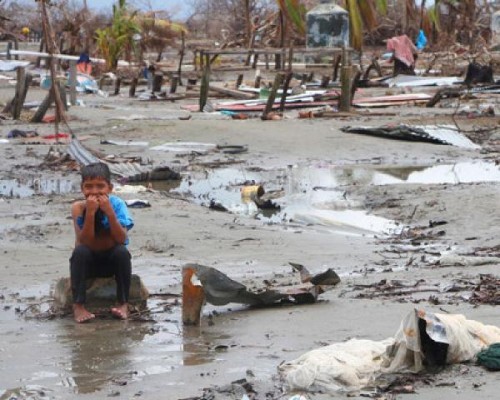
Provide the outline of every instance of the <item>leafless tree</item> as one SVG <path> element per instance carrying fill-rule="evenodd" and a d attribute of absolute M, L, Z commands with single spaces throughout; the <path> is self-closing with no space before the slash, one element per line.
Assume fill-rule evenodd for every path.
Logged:
<path fill-rule="evenodd" d="M 191 31 L 205 37 L 223 40 L 230 38 L 243 46 L 247 46 L 251 35 L 251 30 L 256 27 L 251 25 L 256 21 L 263 18 L 269 10 L 276 9 L 275 0 L 191 0 L 190 3 L 193 11 L 193 15 L 188 22 Z"/>

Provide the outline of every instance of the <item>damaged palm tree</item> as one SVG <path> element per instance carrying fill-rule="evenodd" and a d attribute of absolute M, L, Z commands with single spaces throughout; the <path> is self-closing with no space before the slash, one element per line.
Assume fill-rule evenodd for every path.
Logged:
<path fill-rule="evenodd" d="M 378 24 L 378 14 L 385 14 L 387 10 L 387 0 L 344 0 L 343 4 L 349 14 L 349 19 L 351 42 L 352 47 L 357 50 L 361 50 L 363 43 L 363 28 L 370 30 L 374 29 Z"/>
<path fill-rule="evenodd" d="M 162 18 L 154 12 L 147 12 L 149 13 L 135 15 L 134 21 L 138 24 L 142 37 L 140 45 L 143 52 L 154 50 L 157 54 L 157 62 L 161 61 L 162 52 L 164 51 L 166 47 L 175 45 L 176 40 L 186 33 L 186 29 L 182 24 L 173 22 L 169 19 L 168 15 Z"/>
<path fill-rule="evenodd" d="M 126 0 L 120 0 L 117 4 L 113 6 L 113 15 L 111 25 L 102 29 L 97 29 L 96 34 L 97 45 L 99 50 L 106 62 L 106 71 L 116 71 L 119 59 L 123 54 L 129 62 L 134 51 L 135 42 L 134 41 L 134 35 L 139 34 L 140 30 L 139 26 L 134 20 L 136 12 L 129 13 L 127 6 Z"/>
<path fill-rule="evenodd" d="M 338 276 L 331 268 L 319 274 L 312 276 L 303 265 L 291 263 L 292 267 L 300 273 L 300 284 L 288 286 L 283 285 L 267 286 L 259 290 L 250 290 L 243 284 L 233 280 L 223 273 L 214 268 L 197 264 L 188 264 L 183 267 L 182 274 L 182 317 L 184 325 L 200 325 L 202 307 L 205 302 L 218 306 L 235 303 L 258 307 L 270 306 L 281 303 L 302 304 L 315 302 L 319 295 L 331 289 L 341 281 Z"/>

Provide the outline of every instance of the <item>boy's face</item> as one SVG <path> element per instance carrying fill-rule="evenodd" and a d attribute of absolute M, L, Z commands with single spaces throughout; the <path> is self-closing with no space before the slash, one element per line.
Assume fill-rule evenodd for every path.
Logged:
<path fill-rule="evenodd" d="M 84 196 L 86 199 L 90 196 L 109 195 L 112 191 L 113 185 L 106 180 L 102 178 L 91 178 L 83 181 L 81 185 L 81 189 Z"/>

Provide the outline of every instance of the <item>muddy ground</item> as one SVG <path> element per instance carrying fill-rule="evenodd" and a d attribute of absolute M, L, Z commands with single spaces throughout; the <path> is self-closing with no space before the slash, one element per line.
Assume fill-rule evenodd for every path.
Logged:
<path fill-rule="evenodd" d="M 497 276 L 498 262 L 463 266 L 455 259 L 444 263 L 442 255 L 499 256 L 499 117 L 473 119 L 451 116 L 456 108 L 393 107 L 382 110 L 393 115 L 324 119 L 297 119 L 297 112 L 287 112 L 281 121 L 241 120 L 180 110 L 182 104 L 196 104 L 196 100 L 145 102 L 128 98 L 126 88 L 122 95 L 105 98 L 91 94 L 78 95 L 85 106 L 70 107 L 70 126 L 86 146 L 107 155 L 138 156 L 155 166 L 170 166 L 184 177 L 170 188 L 153 181 L 151 191 L 119 194 L 122 198 L 148 200 L 152 207 L 131 209 L 136 223 L 130 235 L 134 272 L 140 275 L 151 294 L 148 305 L 151 312 L 125 322 L 110 319 L 106 312 L 90 323 L 78 325 L 69 316 L 49 313 L 51 288 L 58 278 L 68 276 L 68 260 L 74 241 L 70 217 L 70 203 L 78 197 L 79 173 L 66 165 L 42 166 L 51 146 L 0 143 L 2 191 L 0 198 L 0 323 L 2 338 L 0 346 L 0 398 L 67 399 L 77 398 L 100 399 L 107 397 L 154 399 L 242 399 L 291 398 L 277 376 L 277 366 L 317 347 L 355 337 L 378 340 L 394 335 L 403 317 L 416 307 L 432 312 L 462 313 L 468 318 L 500 326 L 500 315 L 494 305 L 471 301 L 482 273 Z M 289 262 L 304 264 L 313 274 L 332 267 L 342 278 L 342 283 L 310 305 L 249 309 L 243 306 L 205 307 L 200 328 L 183 328 L 180 317 L 181 267 L 190 261 L 214 267 L 251 287 L 276 278 L 296 280 Z M 473 364 L 450 366 L 436 374 L 402 378 L 411 394 L 377 391 L 352 395 L 402 399 L 493 398 L 498 397 L 498 375 Z M 473 150 L 452 146 L 394 140 L 344 133 L 339 128 L 348 125 L 380 125 L 388 123 L 446 124 L 455 122 L 468 131 L 486 128 L 486 133 L 468 135 L 482 148 Z M 239 188 L 250 179 L 262 184 L 282 211 L 265 216 L 252 205 L 241 203 Z M 246 145 L 249 151 L 233 155 L 215 149 L 205 152 L 153 151 L 150 147 L 168 142 L 199 142 L 217 145 Z M 54 133 L 53 125 L 4 121 L 0 125 L 2 139 L 13 129 L 36 130 L 40 135 Z M 148 141 L 148 146 L 100 144 L 102 140 Z M 0 101 L 5 102 L 13 96 L 14 87 L 2 81 Z M 41 99 L 45 93 L 32 87 L 27 100 Z M 211 199 L 224 205 L 230 212 L 209 209 Z M 308 398 L 325 399 L 331 395 L 302 393 Z M 66 145 L 53 146 L 64 155 Z M 126 120 L 133 115 L 145 118 L 140 120 Z M 434 88 L 421 89 L 431 94 Z"/>

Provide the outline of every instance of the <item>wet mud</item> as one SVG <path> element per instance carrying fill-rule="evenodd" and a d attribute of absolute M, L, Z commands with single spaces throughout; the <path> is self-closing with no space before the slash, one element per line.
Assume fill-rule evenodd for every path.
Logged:
<path fill-rule="evenodd" d="M 381 340 L 396 333 L 401 317 L 414 307 L 462 313 L 486 323 L 500 325 L 500 317 L 492 304 L 467 302 L 465 296 L 481 274 L 496 275 L 497 263 L 463 265 L 443 256 L 496 257 L 500 216 L 497 208 L 500 176 L 497 152 L 422 143 L 409 143 L 340 132 L 340 127 L 357 121 L 328 120 L 236 121 L 196 114 L 187 122 L 174 117 L 168 121 L 124 121 L 132 108 L 147 116 L 179 114 L 179 104 L 140 103 L 124 97 L 97 98 L 91 95 L 83 101 L 100 107 L 71 107 L 72 125 L 87 146 L 108 155 L 139 156 L 157 166 L 168 165 L 181 174 L 181 180 L 143 182 L 145 191 L 119 192 L 125 200 L 146 199 L 152 207 L 131 208 L 136 224 L 130 238 L 134 272 L 140 275 L 150 293 L 147 310 L 135 313 L 129 321 L 114 320 L 105 308 L 92 323 L 76 324 L 68 313 L 54 310 L 50 293 L 57 279 L 68 275 L 68 260 L 74 241 L 69 211 L 71 202 L 80 196 L 78 172 L 61 167 L 39 168 L 50 149 L 48 145 L 23 145 L 2 142 L 0 151 L 5 161 L 0 167 L 0 271 L 2 278 L 0 285 L 0 399 L 145 398 L 194 399 L 292 398 L 277 375 L 277 366 L 312 349 L 353 337 Z M 289 262 L 304 264 L 314 273 L 332 267 L 342 278 L 341 284 L 314 304 L 253 309 L 238 305 L 204 307 L 200 327 L 183 327 L 181 320 L 181 268 L 190 261 L 212 266 L 249 286 L 294 278 Z M 414 383 L 417 390 L 402 397 L 407 399 L 470 398 L 478 395 L 485 398 L 496 393 L 496 377 L 472 364 L 452 367 L 424 381 Z M 270 211 L 261 209 L 256 199 L 242 196 L 243 187 L 260 184 L 266 192 L 258 197 L 279 206 Z M 249 151 L 233 154 L 220 152 L 212 145 L 245 146 Z M 30 124 L 2 121 L 2 133 L 14 128 L 32 128 Z M 163 151 L 129 144 L 134 140 L 147 141 L 151 147 L 171 143 Z M 422 118 L 428 110 L 408 106 L 407 112 Z M 450 292 L 445 284 L 460 284 L 464 293 Z M 377 126 L 388 121 L 375 116 L 364 121 Z M 203 143 L 207 146 L 186 149 L 181 143 Z M 118 145 L 102 144 L 102 138 L 126 142 Z M 310 397 L 319 400 L 329 396 L 316 393 Z M 40 131 L 50 132 L 50 126 L 37 126 Z M 407 287 L 429 291 L 410 292 Z M 126 185 L 116 181 L 116 190 Z M 217 203 L 223 211 L 210 208 Z"/>

